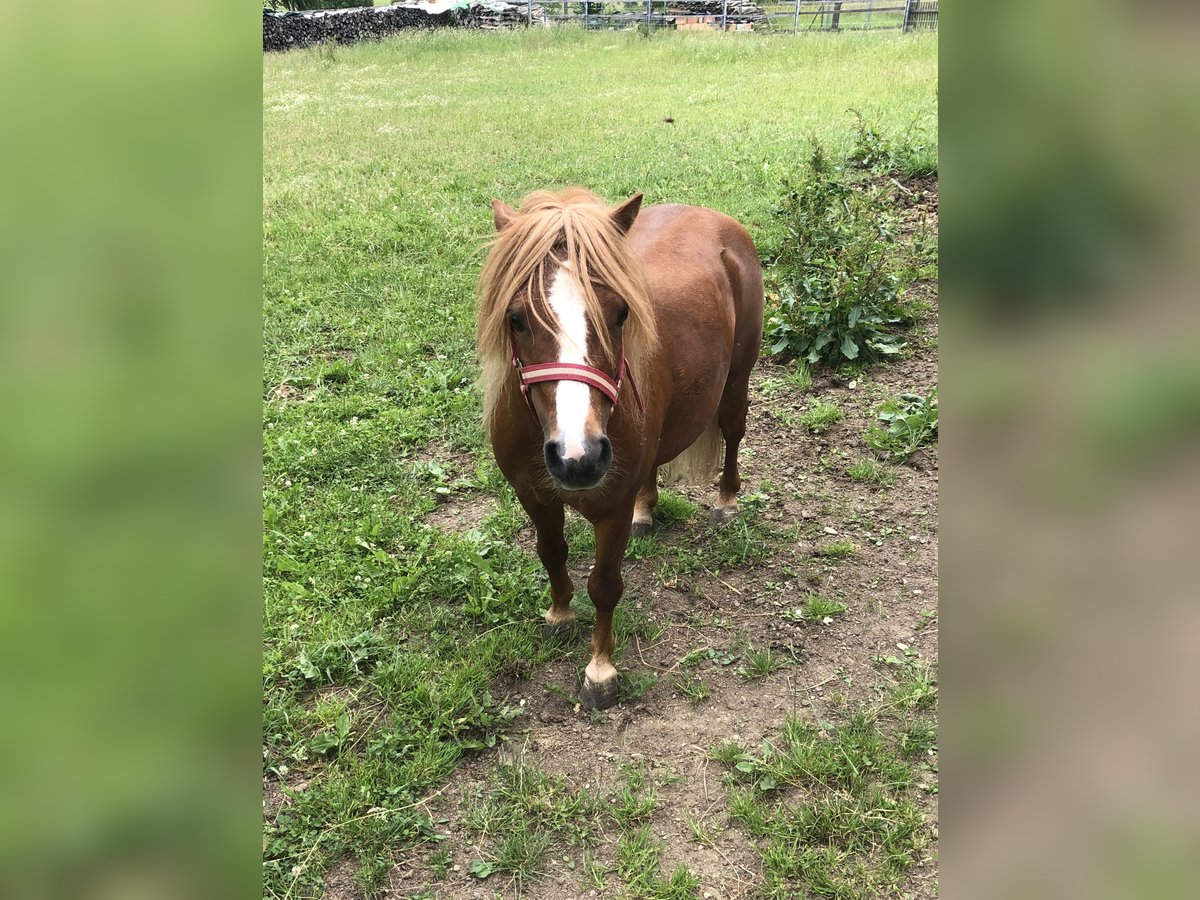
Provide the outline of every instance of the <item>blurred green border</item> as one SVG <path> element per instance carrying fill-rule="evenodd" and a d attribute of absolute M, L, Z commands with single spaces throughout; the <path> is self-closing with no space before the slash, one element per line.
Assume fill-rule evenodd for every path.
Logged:
<path fill-rule="evenodd" d="M 259 879 L 260 784 L 261 538 L 261 12 L 243 0 L 207 3 L 27 4 L 6 6 L 0 31 L 0 80 L 5 118 L 0 187 L 0 377 L 4 423 L 0 429 L 0 699 L 5 726 L 0 755 L 0 896 L 243 896 Z"/>

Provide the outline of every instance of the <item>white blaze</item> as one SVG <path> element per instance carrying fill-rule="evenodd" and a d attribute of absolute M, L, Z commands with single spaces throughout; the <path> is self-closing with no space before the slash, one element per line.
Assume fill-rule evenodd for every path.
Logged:
<path fill-rule="evenodd" d="M 550 307 L 558 321 L 558 356 L 560 362 L 587 365 L 587 325 L 585 305 L 576 281 L 563 265 L 555 274 L 547 299 Z M 585 423 L 590 406 L 590 389 L 586 384 L 572 381 L 558 381 L 555 386 L 556 414 L 559 436 L 564 443 L 563 458 L 579 459 L 584 453 Z"/>

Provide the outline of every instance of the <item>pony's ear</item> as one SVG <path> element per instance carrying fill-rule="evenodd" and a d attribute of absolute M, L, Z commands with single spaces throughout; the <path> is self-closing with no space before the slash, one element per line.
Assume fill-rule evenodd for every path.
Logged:
<path fill-rule="evenodd" d="M 627 233 L 632 226 L 638 214 L 643 198 L 643 194 L 639 192 L 619 206 L 612 210 L 610 214 L 613 222 L 622 233 Z"/>
<path fill-rule="evenodd" d="M 513 209 L 498 199 L 493 199 L 492 204 L 494 215 L 494 223 L 497 232 L 501 231 L 510 224 L 517 214 Z"/>

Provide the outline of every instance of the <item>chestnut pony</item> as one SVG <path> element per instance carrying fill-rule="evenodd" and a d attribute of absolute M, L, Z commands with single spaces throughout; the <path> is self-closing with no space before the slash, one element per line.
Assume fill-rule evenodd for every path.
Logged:
<path fill-rule="evenodd" d="M 596 554 L 587 589 L 597 613 L 580 701 L 587 708 L 607 708 L 617 700 L 617 673 L 613 663 L 612 613 L 623 591 L 621 565 L 631 531 L 644 535 L 651 527 L 659 467 L 669 463 L 692 475 L 713 473 L 724 437 L 725 452 L 714 522 L 736 513 L 740 481 L 736 452 L 745 430 L 750 372 L 759 352 L 763 322 L 763 275 L 752 239 L 739 223 L 716 210 L 678 205 L 653 206 L 640 211 L 641 193 L 611 210 L 588 191 L 576 188 L 557 194 L 541 191 L 526 196 L 519 211 L 493 200 L 496 235 L 478 282 L 477 347 L 483 371 L 485 425 L 498 463 L 537 530 L 537 552 L 550 578 L 551 602 L 545 618 L 552 628 L 567 627 L 574 619 L 564 526 L 564 504 L 578 510 L 595 528 Z"/>

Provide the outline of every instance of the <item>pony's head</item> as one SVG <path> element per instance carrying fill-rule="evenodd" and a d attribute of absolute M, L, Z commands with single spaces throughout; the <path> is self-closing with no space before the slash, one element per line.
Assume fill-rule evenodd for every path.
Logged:
<path fill-rule="evenodd" d="M 483 371 L 485 424 L 493 438 L 502 426 L 499 399 L 509 390 L 524 388 L 528 403 L 542 430 L 544 463 L 557 488 L 583 491 L 600 485 L 613 462 L 613 451 L 607 429 L 617 403 L 612 395 L 619 391 L 619 414 L 636 421 L 640 413 L 627 381 L 639 379 L 645 361 L 658 339 L 642 270 L 625 237 L 640 210 L 641 194 L 610 210 L 587 190 L 573 189 L 557 194 L 541 191 L 529 194 L 517 212 L 497 200 L 492 203 L 497 234 L 478 282 L 477 344 Z M 509 404 L 515 415 L 529 415 L 523 404 Z M 523 369 L 541 373 L 537 379 L 521 377 Z M 611 389 L 620 383 L 626 373 L 625 386 Z"/>

